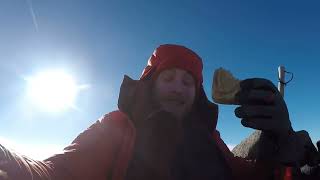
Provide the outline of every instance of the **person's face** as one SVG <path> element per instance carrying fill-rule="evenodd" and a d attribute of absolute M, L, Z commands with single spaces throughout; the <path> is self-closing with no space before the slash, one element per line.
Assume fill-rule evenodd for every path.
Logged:
<path fill-rule="evenodd" d="M 176 68 L 165 70 L 160 73 L 155 81 L 154 90 L 154 96 L 157 103 L 159 103 L 162 108 L 167 111 L 173 113 L 176 117 L 180 119 L 184 117 L 190 110 L 192 106 L 195 99 L 196 91 L 195 86 L 196 88 L 195 80 L 191 74 L 184 70 Z"/>

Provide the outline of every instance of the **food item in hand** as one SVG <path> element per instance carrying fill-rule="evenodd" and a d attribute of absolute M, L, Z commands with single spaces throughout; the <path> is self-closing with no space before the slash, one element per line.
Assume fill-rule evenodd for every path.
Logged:
<path fill-rule="evenodd" d="M 214 101 L 214 102 L 222 104 L 238 104 L 236 101 L 235 96 L 238 91 L 240 91 L 240 80 L 239 80 L 233 76 L 230 72 L 222 68 L 218 68 L 220 69 L 215 70 L 213 79 L 212 90 L 212 97 Z"/>

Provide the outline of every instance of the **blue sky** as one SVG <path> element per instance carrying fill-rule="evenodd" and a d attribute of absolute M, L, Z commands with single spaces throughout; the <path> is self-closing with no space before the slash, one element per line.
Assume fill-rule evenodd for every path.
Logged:
<path fill-rule="evenodd" d="M 4 143 L 13 144 L 17 151 L 37 158 L 35 151 L 51 152 L 62 148 L 68 144 L 82 131 L 104 114 L 117 108 L 117 98 L 124 73 L 137 80 L 150 55 L 157 46 L 164 43 L 182 44 L 194 50 L 204 59 L 204 84 L 208 97 L 211 98 L 211 87 L 213 71 L 220 66 L 228 69 L 237 77 L 241 79 L 256 77 L 267 78 L 277 84 L 277 67 L 283 64 L 289 72 L 294 72 L 294 79 L 286 88 L 285 100 L 288 106 L 292 123 L 295 130 L 307 129 L 314 141 L 320 140 L 318 111 L 320 110 L 318 105 L 320 88 L 317 76 L 320 66 L 320 14 L 318 1 L 217 1 L 213 0 L 203 1 L 174 1 L 164 0 L 160 1 L 142 0 L 131 1 L 107 0 L 5 0 L 0 2 L 0 81 L 2 85 L 0 89 L 0 109 L 1 117 L 0 136 Z M 79 92 L 75 101 L 77 107 L 58 112 L 46 112 L 35 106 L 26 97 L 27 84 L 25 77 L 53 69 L 61 69 L 73 76 L 78 85 L 86 84 L 89 88 Z M 237 144 L 253 131 L 243 127 L 233 113 L 235 106 L 220 105 L 220 110 L 218 127 L 225 142 L 231 145 Z M 48 154 L 43 153 L 42 158 Z"/>

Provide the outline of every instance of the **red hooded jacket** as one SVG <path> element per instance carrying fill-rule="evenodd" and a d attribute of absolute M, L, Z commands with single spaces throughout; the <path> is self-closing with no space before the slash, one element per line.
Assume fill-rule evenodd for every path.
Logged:
<path fill-rule="evenodd" d="M 36 180 L 41 179 L 64 180 L 76 179 L 79 180 L 124 180 L 129 163 L 132 158 L 133 150 L 136 138 L 136 127 L 125 111 L 127 107 L 121 108 L 125 104 L 120 101 L 119 106 L 122 111 L 118 110 L 107 114 L 79 135 L 69 146 L 65 148 L 63 153 L 55 155 L 43 161 L 36 161 L 16 154 L 2 147 L 2 153 L 0 157 L 0 179 L 1 179 L 26 180 L 31 179 Z M 151 79 L 157 76 L 162 70 L 174 67 L 185 69 L 192 74 L 196 82 L 198 95 L 204 92 L 202 86 L 202 62 L 200 57 L 192 51 L 182 46 L 174 45 L 161 45 L 151 56 L 146 67 L 143 72 L 140 80 Z M 220 137 L 219 132 L 215 129 L 217 121 L 218 113 L 217 106 L 210 104 L 213 106 L 209 123 L 212 131 L 212 137 L 222 153 L 227 163 L 231 169 L 234 179 L 290 179 L 291 173 L 284 174 L 279 167 L 278 171 L 274 171 L 274 164 L 270 164 L 266 162 L 257 162 L 253 160 L 248 160 L 234 156 Z"/>
<path fill-rule="evenodd" d="M 123 113 L 119 111 L 115 111 L 106 115 L 91 126 L 77 137 L 69 146 L 65 148 L 63 154 L 57 154 L 43 161 L 36 161 L 10 152 L 4 148 L 2 149 L 6 158 L 6 162 L 2 161 L 0 168 L 11 180 L 41 180 L 45 179 L 60 180 L 69 180 L 73 179 L 82 180 L 104 180 L 108 179 L 113 180 L 123 180 L 126 174 L 127 167 L 132 155 L 135 139 L 135 127 L 127 116 Z M 213 137 L 217 144 L 225 156 L 225 158 L 232 170 L 231 172 L 236 179 L 268 179 L 273 176 L 272 165 L 246 160 L 238 157 L 234 157 L 220 137 L 218 131 L 213 131 Z M 275 179 L 280 179 L 284 175 L 279 173 Z"/>

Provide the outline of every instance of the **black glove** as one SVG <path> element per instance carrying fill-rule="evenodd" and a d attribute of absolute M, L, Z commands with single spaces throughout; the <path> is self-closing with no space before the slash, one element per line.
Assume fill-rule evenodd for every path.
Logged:
<path fill-rule="evenodd" d="M 236 95 L 236 99 L 241 106 L 235 109 L 235 115 L 242 119 L 241 122 L 243 126 L 272 133 L 277 135 L 286 134 L 290 131 L 292 131 L 291 124 L 286 104 L 283 98 L 277 89 L 272 82 L 266 79 L 256 78 L 251 79 L 242 80 L 240 84 L 241 90 Z"/>
<path fill-rule="evenodd" d="M 262 135 L 261 150 L 260 156 L 267 157 L 268 159 L 272 158 L 283 163 L 288 165 L 299 166 L 306 164 L 312 164 L 317 151 L 310 138 L 308 133 L 305 131 L 300 131 L 294 132 L 292 128 L 286 104 L 282 96 L 272 82 L 266 79 L 257 78 L 247 79 L 240 82 L 241 91 L 236 94 L 236 99 L 241 106 L 235 109 L 235 115 L 242 119 L 241 122 L 243 126 L 259 130 L 262 130 Z M 265 147 L 266 144 L 269 147 Z"/>

